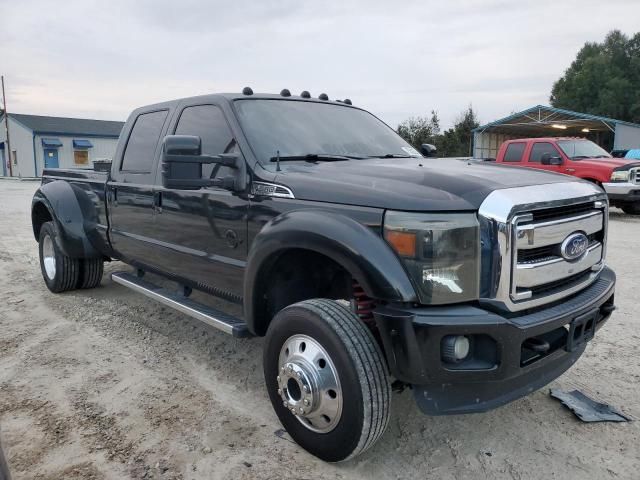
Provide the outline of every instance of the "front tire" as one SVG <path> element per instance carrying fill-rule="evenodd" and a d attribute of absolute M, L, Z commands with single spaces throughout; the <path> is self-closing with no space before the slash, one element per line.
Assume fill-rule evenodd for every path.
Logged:
<path fill-rule="evenodd" d="M 41 270 L 44 281 L 49 290 L 54 293 L 59 293 L 70 290 L 75 289 L 78 281 L 79 273 L 79 260 L 67 256 L 59 249 L 57 241 L 57 232 L 53 222 L 46 222 L 41 226 L 39 240 L 39 253 Z"/>
<path fill-rule="evenodd" d="M 282 424 L 294 440 L 307 451 L 325 461 L 336 462 L 353 458 L 372 446 L 384 432 L 388 422 L 390 410 L 390 383 L 381 351 L 369 330 L 348 308 L 332 300 L 317 299 L 305 301 L 289 306 L 278 313 L 269 326 L 264 347 L 264 375 L 271 402 Z"/>

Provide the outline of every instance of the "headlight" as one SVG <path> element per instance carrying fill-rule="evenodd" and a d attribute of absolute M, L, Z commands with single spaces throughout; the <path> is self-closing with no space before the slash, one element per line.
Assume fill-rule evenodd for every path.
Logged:
<path fill-rule="evenodd" d="M 611 175 L 610 181 L 613 182 L 625 182 L 629 181 L 629 170 L 626 170 L 622 171 L 613 171 Z"/>
<path fill-rule="evenodd" d="M 480 258 L 480 241 L 479 224 L 475 214 L 448 213 L 444 214 L 428 214 L 390 211 L 385 214 L 384 227 L 384 238 L 402 259 L 417 289 L 421 304 L 442 304 L 469 301 L 479 297 Z"/>

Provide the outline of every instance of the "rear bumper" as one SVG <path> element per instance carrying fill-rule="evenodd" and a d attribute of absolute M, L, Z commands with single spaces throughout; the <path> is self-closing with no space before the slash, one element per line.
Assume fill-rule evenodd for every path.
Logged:
<path fill-rule="evenodd" d="M 629 182 L 614 182 L 610 183 L 603 183 L 602 185 L 608 195 L 611 202 L 624 202 L 629 203 L 640 202 L 640 185 Z"/>
<path fill-rule="evenodd" d="M 397 379 L 412 384 L 418 406 L 425 413 L 434 415 L 482 412 L 505 404 L 542 387 L 560 375 L 576 362 L 583 352 L 587 343 L 610 316 L 613 309 L 615 274 L 606 267 L 593 284 L 581 292 L 550 307 L 508 318 L 500 314 L 474 306 L 406 308 L 390 306 L 381 307 L 374 312 L 376 321 L 383 343 L 391 372 Z M 447 363 L 442 360 L 441 340 L 447 335 L 464 335 L 471 339 L 471 350 L 468 359 L 456 364 Z M 535 351 L 540 344 L 549 346 L 545 352 Z"/>

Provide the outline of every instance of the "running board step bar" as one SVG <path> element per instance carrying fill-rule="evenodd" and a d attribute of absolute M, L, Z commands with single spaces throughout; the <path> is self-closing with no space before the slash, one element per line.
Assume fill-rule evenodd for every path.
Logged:
<path fill-rule="evenodd" d="M 168 290 L 146 281 L 139 277 L 128 272 L 117 272 L 111 274 L 111 278 L 115 282 L 142 294 L 191 317 L 199 320 L 215 328 L 239 338 L 252 336 L 244 321 L 236 317 L 229 315 L 214 308 L 197 302 L 175 292 Z"/>

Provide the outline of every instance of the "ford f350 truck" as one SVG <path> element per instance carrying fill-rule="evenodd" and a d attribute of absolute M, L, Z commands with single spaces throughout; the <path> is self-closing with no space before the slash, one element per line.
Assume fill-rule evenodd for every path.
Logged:
<path fill-rule="evenodd" d="M 637 159 L 615 158 L 593 142 L 584 138 L 556 137 L 554 138 L 531 138 L 508 140 L 501 145 L 495 162 L 507 165 L 540 169 L 575 176 L 592 182 L 600 186 L 607 192 L 611 206 L 618 207 L 628 214 L 640 215 L 640 163 Z"/>
<path fill-rule="evenodd" d="M 608 210 L 607 195 L 596 185 L 566 176 L 464 160 L 430 163 L 378 118 L 346 101 L 330 101 L 326 95 L 255 94 L 247 87 L 242 93 L 205 95 L 135 109 L 124 126 L 110 172 L 47 169 L 33 199 L 32 220 L 44 282 L 52 292 L 99 286 L 105 261 L 120 260 L 132 268 L 112 274 L 112 280 L 236 337 L 265 336 L 263 365 L 267 392 L 279 419 L 294 440 L 311 453 L 329 462 L 355 457 L 376 442 L 388 424 L 392 387 L 410 387 L 421 412 L 434 415 L 482 412 L 506 404 L 547 384 L 572 366 L 614 309 L 615 274 L 605 266 Z M 194 290 L 242 307 L 241 317 L 193 299 Z"/>

